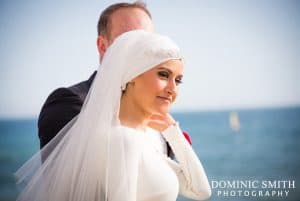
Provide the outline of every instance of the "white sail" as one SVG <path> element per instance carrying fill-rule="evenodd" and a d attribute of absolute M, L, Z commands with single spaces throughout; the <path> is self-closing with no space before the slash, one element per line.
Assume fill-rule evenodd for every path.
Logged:
<path fill-rule="evenodd" d="M 229 117 L 229 121 L 231 129 L 235 131 L 239 131 L 241 126 L 240 125 L 239 117 L 237 112 L 231 112 Z"/>

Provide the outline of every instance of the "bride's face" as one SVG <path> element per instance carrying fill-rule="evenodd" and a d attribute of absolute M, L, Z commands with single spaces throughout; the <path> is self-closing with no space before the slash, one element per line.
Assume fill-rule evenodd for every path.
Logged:
<path fill-rule="evenodd" d="M 166 114 L 168 111 L 171 104 L 175 101 L 178 94 L 178 90 L 183 76 L 183 62 L 180 60 L 170 60 L 163 63 L 140 75 L 131 81 L 135 84 L 130 85 L 130 91 L 135 105 L 144 112 L 152 114 L 158 113 L 161 114 Z"/>

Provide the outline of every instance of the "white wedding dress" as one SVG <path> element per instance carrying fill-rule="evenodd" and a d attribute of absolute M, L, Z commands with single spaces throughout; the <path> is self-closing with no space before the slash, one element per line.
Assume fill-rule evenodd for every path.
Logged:
<path fill-rule="evenodd" d="M 205 199 L 209 197 L 211 190 L 206 175 L 198 158 L 182 134 L 178 126 L 171 126 L 160 135 L 149 128 L 144 132 L 121 126 L 119 119 L 119 111 L 122 92 L 128 82 L 139 75 L 166 61 L 174 59 L 183 59 L 180 50 L 174 42 L 167 37 L 139 30 L 135 30 L 120 35 L 106 51 L 101 65 L 89 91 L 80 113 L 59 132 L 41 151 L 37 153 L 18 170 L 16 174 L 19 183 L 26 183 L 25 187 L 18 197 L 18 201 L 171 201 L 175 200 L 179 192 L 185 196 L 196 199 Z M 166 144 L 164 140 L 168 141 L 175 155 L 177 163 L 166 156 Z M 40 161 L 41 155 L 46 159 L 41 165 Z"/>
<path fill-rule="evenodd" d="M 207 178 L 202 166 L 199 160 L 195 154 L 191 146 L 184 137 L 178 125 L 169 127 L 169 128 L 161 134 L 150 128 L 145 131 L 139 131 L 123 126 L 118 127 L 120 134 L 125 136 L 128 146 L 126 155 L 132 162 L 136 160 L 139 165 L 132 171 L 136 172 L 137 188 L 136 197 L 132 200 L 143 201 L 175 201 L 179 193 L 186 197 L 198 200 L 202 200 L 208 198 L 211 193 Z M 167 150 L 166 141 L 170 144 L 177 160 L 176 162 L 167 156 Z M 112 146 L 118 146 L 117 139 L 112 140 L 117 143 Z M 118 182 L 119 178 L 117 175 L 114 179 Z M 136 180 L 132 177 L 132 181 Z M 154 196 L 153 192 L 157 192 Z"/>

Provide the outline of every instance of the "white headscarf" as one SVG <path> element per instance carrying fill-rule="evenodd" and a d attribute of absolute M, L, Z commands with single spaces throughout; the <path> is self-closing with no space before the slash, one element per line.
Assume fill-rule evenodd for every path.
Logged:
<path fill-rule="evenodd" d="M 130 143 L 123 138 L 121 130 L 116 129 L 120 124 L 118 116 L 119 112 L 122 89 L 128 82 L 139 75 L 161 63 L 173 59 L 182 59 L 179 48 L 167 37 L 153 33 L 147 32 L 140 30 L 135 30 L 120 35 L 107 50 L 104 56 L 102 63 L 94 80 L 80 113 L 59 132 L 56 137 L 31 159 L 20 168 L 16 174 L 20 182 L 29 182 L 20 195 L 18 200 L 35 201 L 47 200 L 60 201 L 88 201 L 105 200 L 114 201 L 124 200 L 129 201 L 135 199 L 137 170 L 137 162 L 135 157 L 128 158 L 126 153 L 130 148 Z M 43 164 L 40 164 L 40 157 L 41 153 L 46 159 Z"/>

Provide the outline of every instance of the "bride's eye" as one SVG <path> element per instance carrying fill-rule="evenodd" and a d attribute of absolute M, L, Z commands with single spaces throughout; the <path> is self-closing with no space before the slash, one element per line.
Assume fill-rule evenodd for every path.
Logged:
<path fill-rule="evenodd" d="M 158 74 L 159 77 L 166 78 L 166 79 L 169 78 L 169 73 L 166 71 L 159 71 Z"/>
<path fill-rule="evenodd" d="M 177 85 L 181 84 L 182 83 L 182 79 L 180 78 L 176 78 L 175 81 Z"/>

